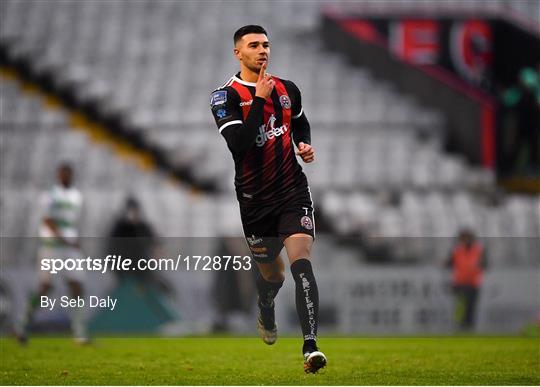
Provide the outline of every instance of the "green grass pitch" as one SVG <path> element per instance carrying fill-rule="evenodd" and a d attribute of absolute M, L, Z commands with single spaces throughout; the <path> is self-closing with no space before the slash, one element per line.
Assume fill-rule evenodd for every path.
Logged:
<path fill-rule="evenodd" d="M 0 384 L 48 385 L 52 384 L 119 385 L 133 384 L 138 385 L 252 385 L 407 385 L 411 384 L 432 385 L 479 385 L 540 384 L 540 340 L 536 338 L 501 337 L 381 338 L 321 338 L 319 343 L 329 360 L 327 367 L 315 375 L 304 375 L 299 339 L 280 338 L 274 346 L 267 346 L 255 338 L 206 338 L 97 338 L 91 346 L 79 347 L 69 338 L 33 338 L 26 347 L 21 347 L 13 339 L 3 338 L 0 342 Z"/>

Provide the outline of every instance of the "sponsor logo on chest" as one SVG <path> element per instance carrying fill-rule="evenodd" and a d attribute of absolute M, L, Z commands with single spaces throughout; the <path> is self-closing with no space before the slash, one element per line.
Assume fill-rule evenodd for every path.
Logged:
<path fill-rule="evenodd" d="M 276 119 L 273 113 L 269 119 L 267 123 L 260 126 L 259 129 L 259 133 L 256 138 L 256 147 L 262 147 L 268 141 L 276 137 L 278 137 L 286 133 L 288 129 L 288 125 L 284 124 L 278 127 L 275 127 L 275 123 Z"/>

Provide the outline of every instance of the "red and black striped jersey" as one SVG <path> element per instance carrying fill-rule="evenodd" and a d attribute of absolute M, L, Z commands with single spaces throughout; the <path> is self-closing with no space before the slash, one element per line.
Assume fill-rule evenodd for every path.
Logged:
<path fill-rule="evenodd" d="M 240 79 L 239 72 L 224 85 L 212 93 L 210 104 L 212 112 L 220 133 L 225 137 L 235 163 L 235 184 L 238 200 L 243 204 L 274 204 L 293 197 L 296 191 L 307 189 L 307 180 L 296 158 L 293 142 L 293 136 L 296 143 L 300 141 L 310 143 L 309 125 L 303 114 L 300 91 L 293 82 L 273 77 L 276 84 L 268 100 L 255 96 L 255 84 Z M 307 125 L 307 137 L 295 133 L 295 122 L 301 121 Z"/>

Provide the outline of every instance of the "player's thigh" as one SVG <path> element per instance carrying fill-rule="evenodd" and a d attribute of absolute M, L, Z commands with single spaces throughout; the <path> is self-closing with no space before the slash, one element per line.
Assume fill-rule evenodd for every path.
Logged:
<path fill-rule="evenodd" d="M 39 292 L 42 293 L 48 292 L 53 286 L 54 275 L 48 270 L 42 270 L 42 261 L 46 259 L 54 259 L 59 256 L 59 254 L 56 248 L 49 246 L 43 244 L 39 246 L 37 253 L 37 261 L 36 261 L 38 273 L 39 288 L 40 288 Z"/>
<path fill-rule="evenodd" d="M 283 241 L 289 260 L 291 263 L 300 258 L 309 258 L 311 255 L 311 250 L 315 235 L 315 226 L 313 210 L 310 195 L 302 195 L 296 200 L 292 201 L 284 207 L 280 216 L 278 228 L 280 237 Z"/>
<path fill-rule="evenodd" d="M 39 281 L 41 285 L 51 287 L 55 283 L 63 281 L 67 283 L 78 283 L 81 287 L 86 278 L 86 274 L 85 270 L 78 270 L 79 268 L 84 269 L 78 262 L 83 258 L 83 253 L 79 248 L 62 246 L 52 246 L 42 245 L 38 250 L 38 261 Z M 52 259 L 62 261 L 63 265 L 61 270 L 54 274 L 47 270 L 41 270 L 42 259 Z"/>
<path fill-rule="evenodd" d="M 80 293 L 84 283 L 86 279 L 86 272 L 83 264 L 79 264 L 79 260 L 83 259 L 83 253 L 81 249 L 77 247 L 65 247 L 63 251 L 63 260 L 69 259 L 76 262 L 75 267 L 71 270 L 65 270 L 63 273 L 63 278 L 67 283 L 71 290 L 76 293 Z"/>
<path fill-rule="evenodd" d="M 282 241 L 279 237 L 278 230 L 278 218 L 274 212 L 269 212 L 264 216 L 252 219 L 248 210 L 241 209 L 242 221 L 243 229 L 245 237 L 253 258 L 258 263 L 270 265 L 267 267 L 273 267 L 278 264 L 272 264 L 277 258 L 283 247 Z"/>

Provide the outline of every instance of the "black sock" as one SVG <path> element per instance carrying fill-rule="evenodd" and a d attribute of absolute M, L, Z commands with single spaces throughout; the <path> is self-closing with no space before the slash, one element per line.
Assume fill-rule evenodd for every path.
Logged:
<path fill-rule="evenodd" d="M 259 305 L 262 307 L 269 307 L 273 305 L 273 301 L 283 284 L 283 281 L 279 282 L 270 282 L 266 280 L 258 272 L 257 276 L 256 283 L 259 299 Z"/>
<path fill-rule="evenodd" d="M 317 351 L 316 341 L 318 322 L 318 310 L 319 306 L 318 289 L 317 284 L 312 269 L 311 263 L 308 259 L 302 258 L 295 261 L 291 266 L 291 271 L 296 284 L 296 307 L 300 322 L 304 340 L 303 353 Z"/>

